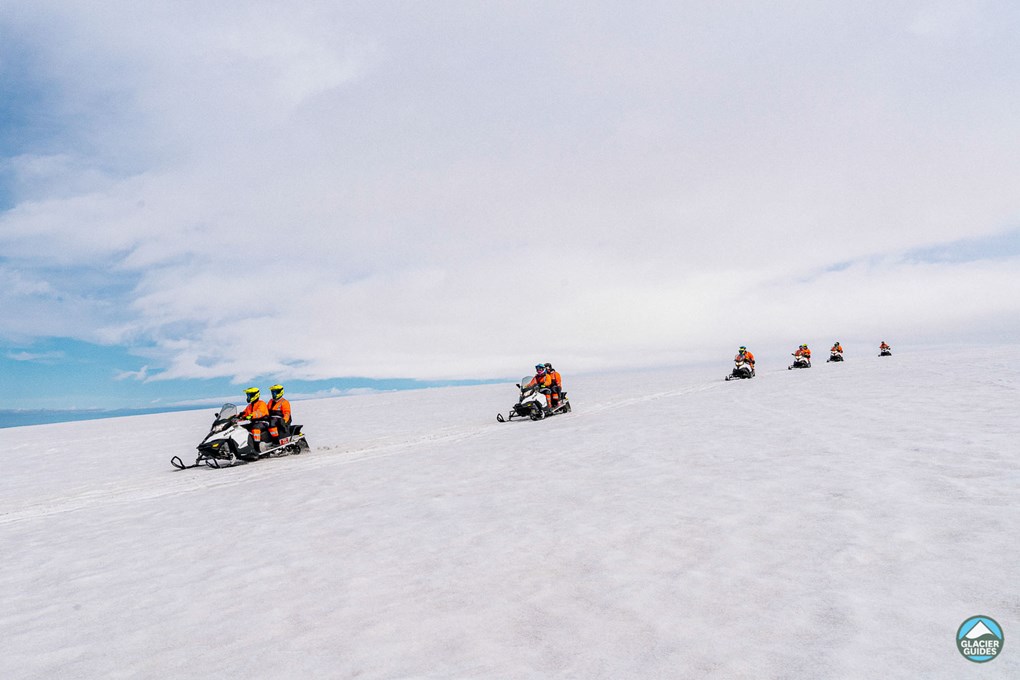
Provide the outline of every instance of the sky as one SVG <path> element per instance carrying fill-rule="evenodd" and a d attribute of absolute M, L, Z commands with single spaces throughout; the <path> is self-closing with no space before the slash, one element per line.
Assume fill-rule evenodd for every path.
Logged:
<path fill-rule="evenodd" d="M 17 428 L 4 432 L 0 505 L 0 636 L 0 677 L 9 680 L 52 678 L 167 678 L 172 679 L 391 678 L 691 678 L 699 680 L 838 680 L 869 678 L 1016 680 L 1020 675 L 1020 605 L 1017 588 L 1020 459 L 1016 454 L 1020 376 L 1014 347 L 1002 347 L 979 356 L 956 348 L 865 357 L 794 372 L 772 367 L 751 380 L 726 383 L 718 366 L 643 371 L 640 379 L 621 382 L 608 375 L 577 376 L 568 383 L 573 411 L 538 421 L 495 422 L 517 399 L 513 385 L 483 385 L 302 401 L 294 407 L 312 450 L 226 469 L 173 470 L 171 456 L 191 464 L 212 421 L 210 410 Z M 978 614 L 994 620 L 1007 645 L 979 669 L 959 651 L 955 640 L 963 623 Z"/>
<path fill-rule="evenodd" d="M 910 345 L 1016 338 L 1020 327 L 1020 53 L 1015 48 L 1020 8 L 1013 2 L 642 3 L 304 2 L 299 8 L 263 3 L 1 1 L 0 43 L 0 388 L 30 408 L 73 408 L 81 401 L 68 393 L 85 356 L 95 374 L 84 397 L 95 406 L 120 407 L 236 392 L 251 381 L 343 390 L 368 380 L 437 381 L 518 377 L 539 359 L 576 373 L 729 358 L 737 345 L 781 349 L 807 340 Z"/>

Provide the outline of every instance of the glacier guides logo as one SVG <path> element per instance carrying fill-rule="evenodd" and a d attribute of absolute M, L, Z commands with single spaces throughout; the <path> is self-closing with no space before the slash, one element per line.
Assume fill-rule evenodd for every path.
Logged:
<path fill-rule="evenodd" d="M 967 619 L 963 622 L 958 630 L 956 638 L 958 649 L 963 656 L 972 662 L 981 663 L 989 661 L 997 657 L 1001 652 L 1004 641 L 1003 630 L 995 620 L 983 615 L 978 615 Z"/>

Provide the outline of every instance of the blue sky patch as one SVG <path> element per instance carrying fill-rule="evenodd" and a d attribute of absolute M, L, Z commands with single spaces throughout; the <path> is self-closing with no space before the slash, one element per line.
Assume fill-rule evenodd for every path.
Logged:
<path fill-rule="evenodd" d="M 184 379 L 145 382 L 127 374 L 147 375 L 148 360 L 133 354 L 123 347 L 110 347 L 63 338 L 51 338 L 34 343 L 30 346 L 0 345 L 0 385 L 10 404 L 18 404 L 19 410 L 74 411 L 92 410 L 111 411 L 108 415 L 119 415 L 113 410 L 144 409 L 148 412 L 214 405 L 230 399 L 239 400 L 246 385 L 235 384 L 230 378 Z M 425 381 L 410 379 L 377 379 L 350 377 L 315 380 L 287 380 L 277 376 L 261 376 L 250 383 L 265 389 L 277 382 L 283 382 L 291 398 L 341 396 L 351 391 L 364 389 L 384 391 L 492 383 L 501 380 L 459 380 Z"/>
<path fill-rule="evenodd" d="M 915 249 L 905 253 L 904 257 L 909 260 L 933 263 L 959 263 L 1015 256 L 1020 255 L 1020 229 L 1015 229 L 995 235 L 970 239 L 965 239 L 930 247 Z"/>

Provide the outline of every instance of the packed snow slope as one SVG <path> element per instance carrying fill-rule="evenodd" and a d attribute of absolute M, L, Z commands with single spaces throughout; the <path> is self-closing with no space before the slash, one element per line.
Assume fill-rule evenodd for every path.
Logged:
<path fill-rule="evenodd" d="M 540 422 L 496 423 L 517 397 L 513 384 L 391 393 L 294 403 L 314 449 L 309 453 L 223 470 L 172 470 L 170 456 L 192 458 L 214 410 L 4 429 L 0 513 L 0 678 L 812 678 L 1018 678 L 1020 669 L 1020 599 L 1018 372 L 1014 348 L 877 355 L 848 353 L 847 362 L 794 371 L 760 361 L 757 379 L 724 383 L 730 365 L 584 377 L 564 376 L 575 412 Z M 1001 657 L 982 665 L 969 662 L 956 650 L 955 635 L 963 620 L 981 613 L 1000 622 L 1007 638 Z"/>

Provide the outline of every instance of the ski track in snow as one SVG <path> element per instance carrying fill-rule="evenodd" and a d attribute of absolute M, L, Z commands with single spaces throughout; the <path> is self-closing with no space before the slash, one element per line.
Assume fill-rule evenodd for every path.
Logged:
<path fill-rule="evenodd" d="M 398 441 L 349 449 L 332 444 L 316 447 L 297 456 L 286 456 L 218 470 L 202 467 L 186 470 L 169 469 L 166 474 L 171 477 L 164 486 L 154 486 L 147 476 L 128 486 L 118 481 L 111 482 L 100 488 L 29 503 L 17 509 L 0 512 L 0 525 L 106 505 L 126 504 L 247 483 L 260 479 L 296 473 L 303 474 L 310 469 L 327 468 L 360 463 L 383 457 L 397 455 L 425 445 L 436 446 L 477 438 L 484 438 L 500 428 L 531 421 L 516 421 L 509 423 L 459 428 L 449 432 L 429 432 Z M 596 417 L 607 410 L 615 410 L 647 402 L 676 397 L 717 388 L 720 384 L 708 383 L 612 401 L 595 402 L 584 411 L 556 416 L 556 419 L 583 420 Z M 185 464 L 193 462 L 185 455 L 180 455 Z M 291 465 L 282 464 L 286 460 L 296 463 Z"/>
<path fill-rule="evenodd" d="M 166 475 L 174 475 L 163 487 L 154 487 L 149 479 L 130 485 L 112 483 L 106 488 L 87 491 L 74 495 L 44 500 L 19 509 L 0 514 L 0 525 L 25 520 L 35 519 L 58 513 L 69 512 L 105 505 L 120 504 L 197 492 L 248 483 L 268 477 L 276 478 L 295 473 L 303 473 L 311 469 L 352 464 L 397 454 L 421 445 L 450 443 L 483 435 L 481 431 L 430 435 L 407 441 L 357 449 L 336 451 L 334 445 L 326 445 L 296 456 L 285 456 L 217 470 L 202 467 L 186 470 L 169 469 Z M 301 462 L 300 466 L 289 466 L 281 463 L 286 460 L 299 458 Z M 186 464 L 192 462 L 182 456 Z"/>

